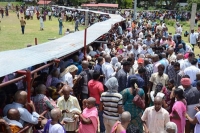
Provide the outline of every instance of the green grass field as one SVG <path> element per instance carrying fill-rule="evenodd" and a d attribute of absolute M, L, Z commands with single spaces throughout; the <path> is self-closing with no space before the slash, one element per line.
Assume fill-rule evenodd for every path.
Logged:
<path fill-rule="evenodd" d="M 23 48 L 30 44 L 32 45 L 36 44 L 34 42 L 34 38 L 37 38 L 38 40 L 38 44 L 49 41 L 48 39 L 49 39 L 55 38 L 54 39 L 64 36 L 62 35 L 58 35 L 58 29 L 59 31 L 58 22 L 57 18 L 53 17 L 52 21 L 47 20 L 47 21 L 44 22 L 44 31 L 40 31 L 40 25 L 39 20 L 36 19 L 36 15 L 35 15 L 33 20 L 26 20 L 25 34 L 23 35 L 22 36 L 20 23 L 15 12 L 10 11 L 8 17 L 5 16 L 3 19 L 0 19 L 1 20 L 0 27 L 1 27 L 0 34 L 0 51 L 2 51 L 14 49 Z M 63 22 L 64 25 L 63 32 L 64 33 L 68 27 L 71 31 L 74 31 L 74 23 L 72 22 Z M 82 26 L 79 26 L 79 30 L 82 30 L 86 27 Z"/>

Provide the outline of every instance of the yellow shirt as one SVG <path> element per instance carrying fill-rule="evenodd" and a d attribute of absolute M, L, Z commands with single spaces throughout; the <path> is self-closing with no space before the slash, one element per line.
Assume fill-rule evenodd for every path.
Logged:
<path fill-rule="evenodd" d="M 159 76 L 158 71 L 157 73 L 153 73 L 150 78 L 149 81 L 153 83 L 153 85 L 152 90 L 155 91 L 156 86 L 158 83 L 162 83 L 164 87 L 165 86 L 166 86 L 169 79 L 168 75 L 167 75 L 163 73 L 163 75 L 161 76 Z"/>
<path fill-rule="evenodd" d="M 80 112 L 78 113 L 81 113 L 81 109 L 79 105 L 79 103 L 76 97 L 70 95 L 69 99 L 66 101 L 65 102 L 64 96 L 60 97 L 57 101 L 57 105 L 61 110 L 65 110 L 67 109 L 69 111 L 74 108 L 77 108 Z M 65 127 L 66 131 L 74 131 L 76 130 L 78 125 L 77 124 L 78 119 L 75 119 L 75 121 L 71 123 L 67 123 L 64 127 Z M 62 119 L 67 117 L 69 115 L 66 113 L 64 113 L 62 117 Z"/>
<path fill-rule="evenodd" d="M 20 20 L 20 22 L 21 26 L 25 26 L 26 25 L 26 21 L 24 20 Z"/>

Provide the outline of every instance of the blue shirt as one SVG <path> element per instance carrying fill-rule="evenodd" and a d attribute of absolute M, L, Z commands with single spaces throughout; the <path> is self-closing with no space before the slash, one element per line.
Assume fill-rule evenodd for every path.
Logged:
<path fill-rule="evenodd" d="M 23 105 L 19 103 L 14 102 L 11 104 L 9 104 L 4 107 L 3 111 L 3 115 L 6 116 L 8 111 L 11 109 L 16 109 L 18 110 L 20 114 L 20 119 L 19 121 L 23 126 L 24 122 L 27 122 L 35 125 L 36 124 L 38 123 L 38 119 L 39 115 L 37 112 L 32 112 L 32 115 L 26 108 L 25 109 Z"/>
<path fill-rule="evenodd" d="M 198 81 L 199 80 L 194 80 L 192 83 L 192 86 L 194 87 L 198 86 L 196 85 Z"/>

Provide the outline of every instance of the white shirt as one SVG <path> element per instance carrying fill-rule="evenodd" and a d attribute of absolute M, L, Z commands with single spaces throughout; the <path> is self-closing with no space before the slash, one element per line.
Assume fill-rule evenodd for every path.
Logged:
<path fill-rule="evenodd" d="M 197 34 L 193 33 L 191 33 L 190 36 L 190 43 L 193 44 L 197 44 L 197 38 L 198 38 Z"/>
<path fill-rule="evenodd" d="M 114 70 L 111 64 L 107 62 L 105 62 L 102 66 L 102 70 L 105 76 L 105 82 L 111 77 L 114 72 Z"/>
<path fill-rule="evenodd" d="M 200 72 L 200 69 L 193 65 L 189 66 L 191 67 L 187 67 L 184 71 L 184 74 L 187 75 L 189 75 L 191 83 L 196 79 L 196 73 Z"/>
<path fill-rule="evenodd" d="M 197 118 L 198 122 L 199 123 L 196 123 L 194 131 L 194 133 L 198 133 L 200 130 L 200 123 L 199 125 L 200 121 L 200 112 L 197 112 L 195 116 Z"/>
<path fill-rule="evenodd" d="M 69 72 L 67 73 L 62 77 L 59 79 L 62 80 L 64 82 L 65 82 L 71 87 L 73 87 L 73 77 L 72 76 Z"/>
<path fill-rule="evenodd" d="M 50 123 L 49 128 L 49 133 L 64 133 L 63 127 L 59 124 L 57 124 L 51 125 Z"/>
<path fill-rule="evenodd" d="M 180 70 L 184 71 L 185 67 L 184 64 L 184 60 L 182 59 L 176 61 L 180 63 Z"/>
<path fill-rule="evenodd" d="M 143 39 L 144 37 L 143 32 L 140 32 L 139 34 L 139 38 Z"/>
<path fill-rule="evenodd" d="M 51 16 L 52 14 L 53 13 L 49 11 L 48 14 L 48 16 Z"/>

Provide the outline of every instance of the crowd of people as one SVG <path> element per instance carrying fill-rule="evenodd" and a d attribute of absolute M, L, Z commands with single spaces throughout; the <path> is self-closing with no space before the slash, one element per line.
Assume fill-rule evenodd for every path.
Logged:
<path fill-rule="evenodd" d="M 194 49 L 198 49 L 197 45 L 200 41 L 200 26 L 196 29 L 192 29 L 189 35 L 189 43 L 183 42 L 182 35 L 181 25 L 177 22 L 175 26 L 175 33 L 171 33 L 162 19 L 160 23 L 153 24 L 151 20 L 143 19 L 140 21 L 132 21 L 128 18 L 127 20 L 113 25 L 108 34 L 104 36 L 98 41 L 103 43 L 94 43 L 88 47 L 87 56 L 82 50 L 58 62 L 51 66 L 40 71 L 32 78 L 31 101 L 27 103 L 27 90 L 25 81 L 22 80 L 4 87 L 0 91 L 0 127 L 0 131 L 7 133 L 16 133 L 28 124 L 32 124 L 32 128 L 35 132 L 54 133 L 73 133 L 77 132 L 82 133 L 95 133 L 99 130 L 100 133 L 172 133 L 188 133 L 192 132 L 197 133 L 200 131 L 200 105 L 199 101 L 200 97 L 200 60 L 194 52 Z M 0 78 L 0 83 L 6 82 L 19 76 L 16 72 Z M 41 65 L 37 65 L 26 69 L 34 70 Z"/>

